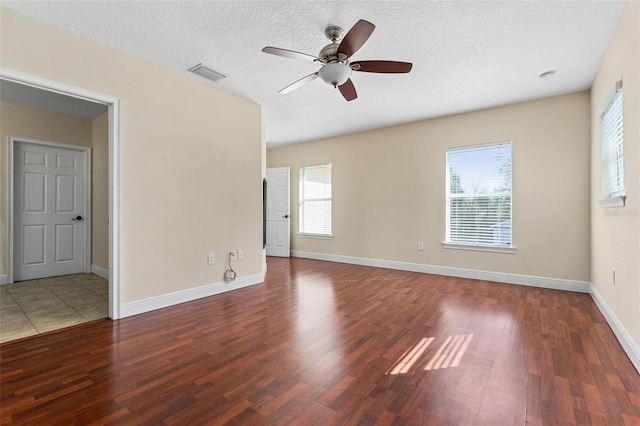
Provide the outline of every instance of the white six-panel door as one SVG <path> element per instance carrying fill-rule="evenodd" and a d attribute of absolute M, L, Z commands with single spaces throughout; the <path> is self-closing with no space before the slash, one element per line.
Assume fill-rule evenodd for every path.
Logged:
<path fill-rule="evenodd" d="M 271 168 L 267 169 L 267 197 L 266 220 L 266 252 L 267 256 L 290 257 L 290 171 L 289 167 L 283 167 L 281 168 Z"/>
<path fill-rule="evenodd" d="M 85 236 L 86 230 L 85 213 L 85 185 L 87 178 L 86 161 L 87 151 L 68 149 L 39 144 L 19 142 L 15 144 L 14 155 L 14 197 L 13 277 L 15 281 L 85 272 Z"/>

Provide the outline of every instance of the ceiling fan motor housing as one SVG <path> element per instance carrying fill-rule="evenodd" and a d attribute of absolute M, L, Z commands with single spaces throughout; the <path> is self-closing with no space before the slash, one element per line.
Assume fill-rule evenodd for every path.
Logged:
<path fill-rule="evenodd" d="M 330 43 L 322 48 L 318 56 L 324 63 L 341 62 L 337 52 L 339 45 L 338 43 Z"/>
<path fill-rule="evenodd" d="M 339 56 L 344 56 L 343 58 L 338 56 L 337 52 L 339 45 L 338 41 L 342 38 L 343 33 L 343 29 L 338 26 L 328 26 L 325 30 L 325 36 L 333 42 L 323 47 L 318 55 L 322 62 L 326 63 L 345 62 L 347 58 L 344 54 Z"/>

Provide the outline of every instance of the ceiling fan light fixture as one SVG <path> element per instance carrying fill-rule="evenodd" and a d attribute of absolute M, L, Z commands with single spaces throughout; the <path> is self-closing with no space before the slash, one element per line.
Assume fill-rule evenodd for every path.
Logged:
<path fill-rule="evenodd" d="M 352 71 L 351 67 L 345 64 L 341 63 L 328 63 L 321 68 L 318 72 L 318 76 L 325 82 L 335 87 L 340 86 L 346 82 L 350 78 Z"/>

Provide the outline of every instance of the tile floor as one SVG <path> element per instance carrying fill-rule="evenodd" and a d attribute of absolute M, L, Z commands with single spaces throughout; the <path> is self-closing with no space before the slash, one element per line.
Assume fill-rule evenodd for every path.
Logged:
<path fill-rule="evenodd" d="M 74 325 L 108 316 L 108 299 L 109 293 L 108 280 L 92 274 L 75 274 L 64 276 L 46 278 L 4 285 L 0 285 L 0 343 Z"/>

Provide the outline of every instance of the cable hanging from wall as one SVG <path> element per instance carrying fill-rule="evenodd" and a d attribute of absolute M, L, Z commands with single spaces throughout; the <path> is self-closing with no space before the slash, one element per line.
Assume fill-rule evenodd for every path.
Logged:
<path fill-rule="evenodd" d="M 228 282 L 229 281 L 231 281 L 235 280 L 237 274 L 236 273 L 233 269 L 231 265 L 231 260 L 233 253 L 229 252 L 227 256 L 227 263 L 228 265 L 226 270 L 224 274 L 224 280 Z"/>

